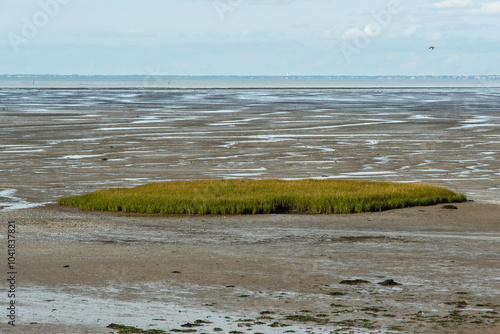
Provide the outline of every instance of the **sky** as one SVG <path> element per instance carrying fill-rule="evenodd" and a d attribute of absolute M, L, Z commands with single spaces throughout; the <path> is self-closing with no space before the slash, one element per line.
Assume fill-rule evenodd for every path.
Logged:
<path fill-rule="evenodd" d="M 239 0 L 0 0 L 0 74 L 161 75 L 328 75 L 500 75 L 500 0 Z"/>

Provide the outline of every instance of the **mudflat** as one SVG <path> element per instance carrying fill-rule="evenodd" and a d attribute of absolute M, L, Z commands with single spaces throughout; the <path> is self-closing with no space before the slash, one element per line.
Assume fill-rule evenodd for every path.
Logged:
<path fill-rule="evenodd" d="M 500 283 L 498 253 L 500 238 L 500 205 L 466 202 L 455 204 L 456 209 L 445 208 L 441 205 L 352 215 L 173 216 L 154 216 L 87 212 L 51 205 L 2 213 L 1 221 L 11 220 L 16 222 L 17 247 L 18 295 L 17 301 L 19 322 L 15 330 L 24 333 L 56 332 L 89 333 L 107 333 L 117 331 L 106 327 L 114 323 L 146 329 L 195 329 L 199 332 L 211 333 L 218 329 L 256 333 L 281 333 L 288 331 L 322 333 L 338 332 L 373 333 L 393 332 L 416 333 L 496 333 L 500 330 Z M 13 330 L 4 322 L 0 326 L 3 331 Z"/>
<path fill-rule="evenodd" d="M 500 119 L 498 115 L 499 89 L 475 90 L 377 89 L 317 90 L 61 90 L 20 90 L 4 92 L 0 99 L 2 106 L 0 140 L 0 210 L 32 203 L 53 203 L 60 197 L 77 195 L 103 188 L 136 186 L 150 182 L 230 178 L 261 179 L 265 178 L 298 179 L 310 178 L 408 182 L 426 183 L 445 187 L 477 201 L 500 203 Z"/>
<path fill-rule="evenodd" d="M 7 250 L 7 221 L 16 222 L 16 327 L 8 326 L 5 308 L 0 325 L 0 332 L 43 333 L 106 333 L 119 331 L 107 326 L 113 323 L 145 329 L 195 330 L 199 333 L 228 332 L 265 333 L 331 333 L 396 333 L 499 333 L 500 283 L 498 253 L 500 237 L 500 142 L 497 89 L 375 89 L 219 90 L 202 89 L 146 90 L 142 89 L 6 90 L 0 91 L 0 222 L 5 228 L 0 235 L 3 249 Z M 130 187 L 150 182 L 228 178 L 341 179 L 429 183 L 463 193 L 473 202 L 454 204 L 458 209 L 444 209 L 442 205 L 355 215 L 175 216 L 149 216 L 88 212 L 52 205 L 59 198 L 111 187 Z M 1 279 L 0 287 L 6 292 L 8 279 Z"/>

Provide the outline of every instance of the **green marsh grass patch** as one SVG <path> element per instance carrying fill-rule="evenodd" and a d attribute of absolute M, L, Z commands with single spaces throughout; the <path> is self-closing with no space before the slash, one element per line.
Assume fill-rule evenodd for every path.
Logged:
<path fill-rule="evenodd" d="M 444 188 L 429 185 L 405 183 L 307 179 L 290 181 L 273 179 L 265 180 L 212 180 L 153 183 L 131 188 L 117 188 L 100 190 L 87 194 L 59 199 L 58 204 L 62 206 L 72 206 L 88 211 L 105 211 L 135 213 L 205 215 L 231 215 L 285 213 L 338 214 L 385 211 L 392 209 L 466 201 L 465 195 L 455 193 Z"/>

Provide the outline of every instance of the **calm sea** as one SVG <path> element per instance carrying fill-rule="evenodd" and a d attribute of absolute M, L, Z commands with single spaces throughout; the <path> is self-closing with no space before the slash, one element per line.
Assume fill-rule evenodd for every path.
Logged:
<path fill-rule="evenodd" d="M 0 77 L 0 88 L 349 88 L 372 87 L 484 87 L 500 87 L 500 76 L 491 77 L 459 77 L 455 79 L 450 78 L 428 77 L 333 77 L 324 76 L 304 77 L 296 76 L 274 77 L 252 77 L 248 76 L 232 77 L 190 77 L 182 76 L 178 77 L 154 76 L 80 77 Z"/>

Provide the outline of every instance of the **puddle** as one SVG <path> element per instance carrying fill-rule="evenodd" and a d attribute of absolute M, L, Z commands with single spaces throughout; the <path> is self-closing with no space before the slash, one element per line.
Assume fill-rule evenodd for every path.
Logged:
<path fill-rule="evenodd" d="M 195 327 L 199 331 L 212 332 L 215 328 L 222 333 L 240 330 L 251 333 L 282 333 L 286 331 L 298 333 L 329 333 L 343 327 L 332 324 L 322 325 L 311 323 L 297 324 L 281 315 L 272 313 L 272 317 L 267 317 L 255 312 L 229 312 L 216 311 L 213 304 L 208 303 L 204 306 L 195 306 L 187 304 L 191 293 L 168 286 L 166 282 L 153 284 L 124 285 L 116 284 L 105 287 L 67 286 L 52 288 L 40 286 L 23 287 L 19 289 L 17 309 L 19 324 L 49 323 L 56 325 L 74 325 L 91 326 L 102 332 L 111 332 L 105 328 L 112 323 L 144 329 L 157 329 L 168 331 Z M 350 333 L 386 333 L 386 330 L 351 328 Z M 282 292 L 277 298 L 297 298 L 293 293 Z M 201 292 L 208 287 L 191 287 L 193 291 Z M 286 325 L 286 327 L 272 325 L 277 323 Z M 191 326 L 197 322 L 200 326 Z"/>
<path fill-rule="evenodd" d="M 25 200 L 14 195 L 18 192 L 14 189 L 6 189 L 0 191 L 0 211 L 6 212 L 14 210 L 31 208 L 41 206 L 48 204 L 48 202 L 42 203 L 32 203 Z"/>

